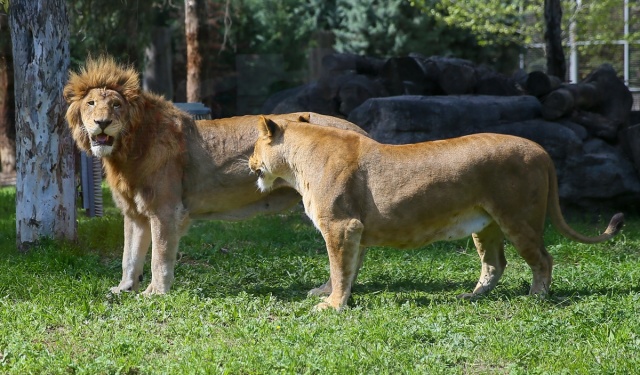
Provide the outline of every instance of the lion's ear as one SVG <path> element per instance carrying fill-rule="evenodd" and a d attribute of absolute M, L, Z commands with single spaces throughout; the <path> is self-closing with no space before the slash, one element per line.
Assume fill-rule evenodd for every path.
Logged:
<path fill-rule="evenodd" d="M 265 137 L 272 138 L 275 134 L 278 128 L 278 125 L 272 120 L 264 116 L 260 116 L 258 127 L 260 137 Z"/>

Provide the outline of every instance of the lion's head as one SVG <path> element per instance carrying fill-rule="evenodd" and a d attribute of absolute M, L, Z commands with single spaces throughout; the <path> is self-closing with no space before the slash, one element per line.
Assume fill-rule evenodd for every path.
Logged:
<path fill-rule="evenodd" d="M 117 64 L 113 58 L 107 57 L 100 57 L 96 59 L 89 58 L 84 67 L 77 72 L 71 72 L 63 94 L 69 106 L 66 117 L 74 139 L 80 149 L 100 157 L 106 157 L 119 147 L 120 136 L 127 131 L 127 127 L 131 120 L 139 117 L 141 91 L 138 73 L 132 68 Z"/>

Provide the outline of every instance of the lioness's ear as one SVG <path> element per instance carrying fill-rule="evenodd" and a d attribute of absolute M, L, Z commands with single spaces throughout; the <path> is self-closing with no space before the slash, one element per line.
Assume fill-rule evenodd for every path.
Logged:
<path fill-rule="evenodd" d="M 310 123 L 310 115 L 311 114 L 307 113 L 303 115 L 301 115 L 299 116 L 298 121 L 301 122 Z"/>
<path fill-rule="evenodd" d="M 258 127 L 260 137 L 264 137 L 265 136 L 270 138 L 274 136 L 275 133 L 278 126 L 274 121 L 264 116 L 260 116 L 260 119 Z"/>

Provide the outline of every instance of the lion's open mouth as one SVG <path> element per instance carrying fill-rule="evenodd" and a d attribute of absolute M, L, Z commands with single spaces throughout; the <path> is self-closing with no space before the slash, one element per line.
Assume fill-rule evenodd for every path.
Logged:
<path fill-rule="evenodd" d="M 114 141 L 113 137 L 103 133 L 91 137 L 92 145 L 95 146 L 112 146 Z"/>

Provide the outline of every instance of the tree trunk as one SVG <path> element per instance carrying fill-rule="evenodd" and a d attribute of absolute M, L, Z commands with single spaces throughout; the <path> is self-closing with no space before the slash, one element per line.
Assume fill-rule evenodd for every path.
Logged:
<path fill-rule="evenodd" d="M 565 81 L 566 69 L 566 63 L 562 46 L 562 9 L 560 0 L 544 0 L 544 12 L 546 28 L 544 36 L 546 48 L 547 74 L 558 77 L 561 81 Z"/>
<path fill-rule="evenodd" d="M 76 238 L 76 223 L 74 157 L 74 146 L 64 118 L 66 105 L 61 94 L 67 77 L 70 62 L 68 21 L 65 0 L 11 0 L 9 14 L 13 45 L 16 111 L 16 148 L 17 162 L 16 215 L 17 243 L 19 249 L 26 250 L 43 237 L 72 240 Z"/>
<path fill-rule="evenodd" d="M 198 10 L 202 9 L 200 0 L 185 0 L 185 24 L 187 51 L 187 83 L 186 94 L 188 102 L 200 102 L 200 74 L 201 58 L 198 41 L 198 30 L 199 26 L 198 15 Z"/>
<path fill-rule="evenodd" d="M 167 27 L 154 27 L 151 33 L 151 43 L 145 50 L 145 55 L 146 59 L 143 77 L 143 89 L 162 95 L 168 100 L 173 100 L 172 70 L 171 51 L 171 30 Z"/>
<path fill-rule="evenodd" d="M 0 159 L 2 175 L 2 180 L 15 178 L 15 121 L 13 89 L 13 69 L 11 51 L 11 40 L 9 31 L 7 18 L 0 15 Z"/>

